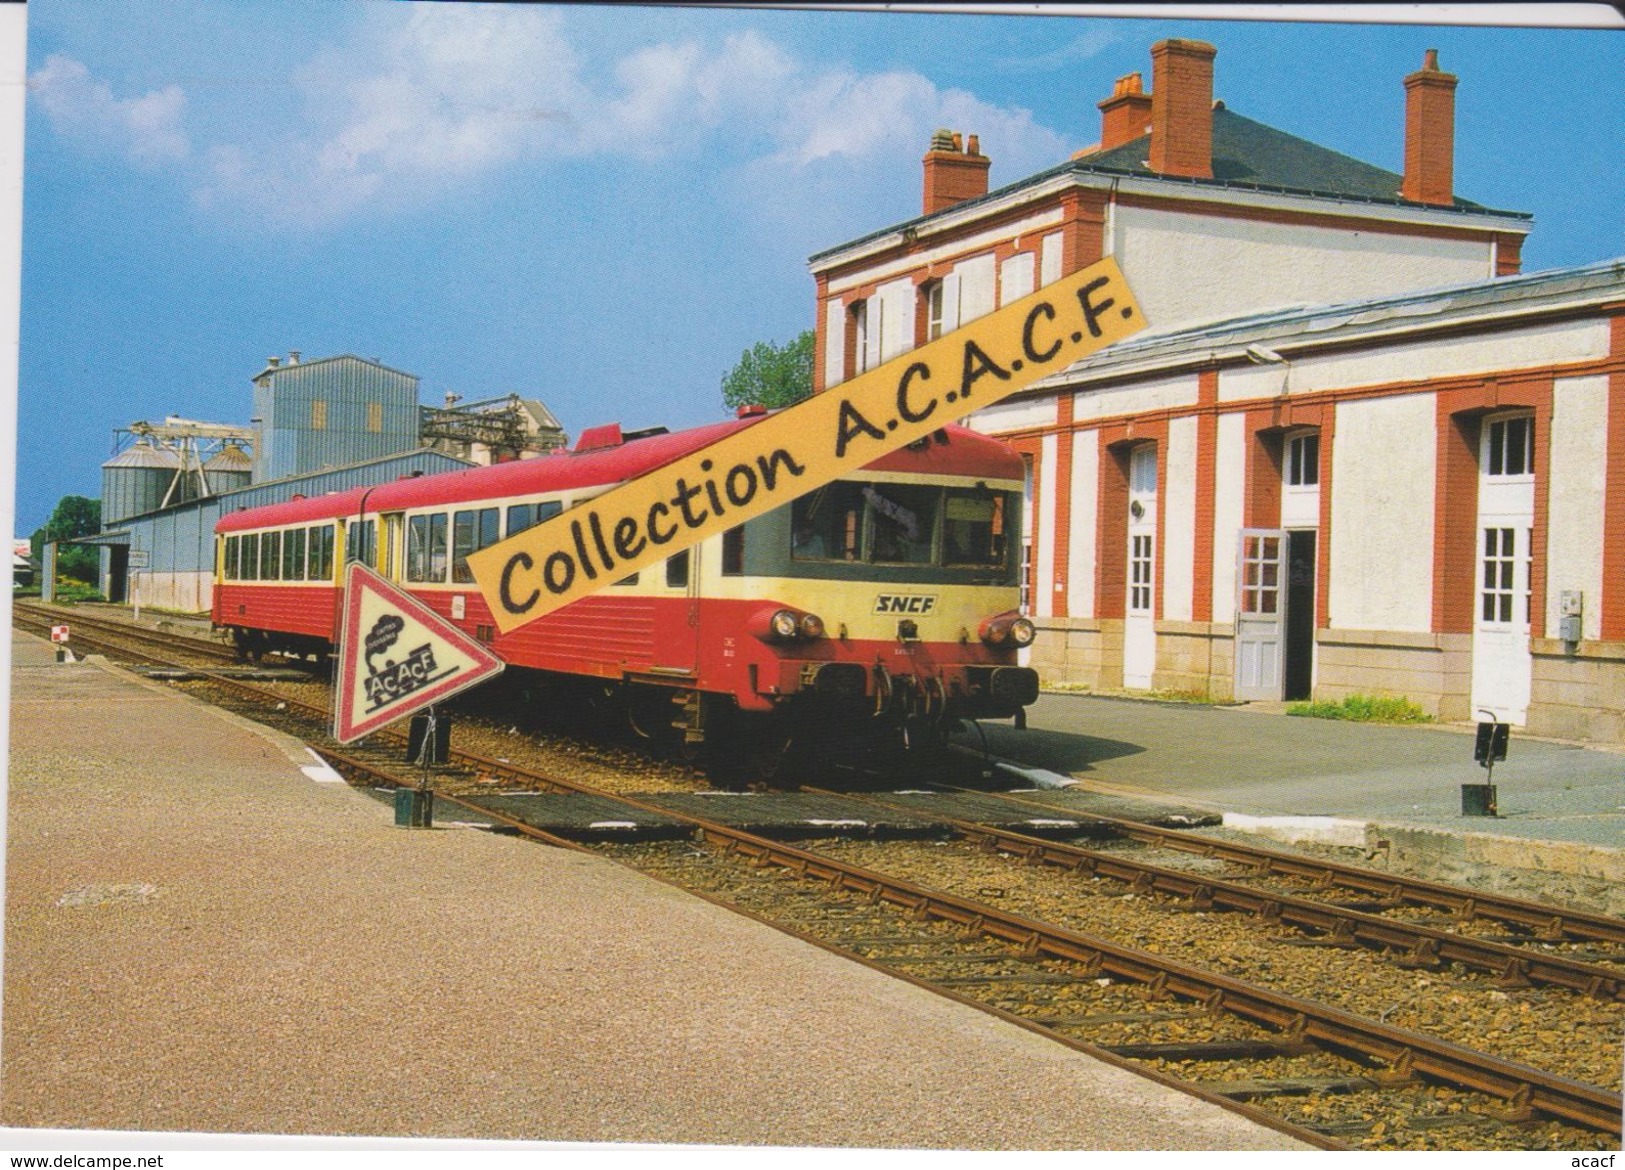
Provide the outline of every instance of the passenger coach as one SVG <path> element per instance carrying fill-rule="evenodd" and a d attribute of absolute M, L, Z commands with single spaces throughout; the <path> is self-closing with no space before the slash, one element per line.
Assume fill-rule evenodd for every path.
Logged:
<path fill-rule="evenodd" d="M 760 413 L 684 432 L 623 432 L 615 425 L 587 431 L 571 453 L 418 478 L 238 512 L 219 521 L 213 619 L 250 656 L 269 651 L 328 655 L 337 641 L 344 565 L 355 559 L 373 567 L 497 653 L 511 667 L 547 673 L 561 696 L 615 710 L 639 735 L 699 750 L 724 779 L 771 775 L 786 758 L 938 744 L 956 719 L 1012 716 L 1037 697 L 1037 674 L 1016 661 L 1034 628 L 1018 611 L 1023 464 L 1009 447 L 963 428 L 948 427 L 859 471 L 511 632 L 500 633 L 466 563 L 471 554 L 759 421 Z"/>

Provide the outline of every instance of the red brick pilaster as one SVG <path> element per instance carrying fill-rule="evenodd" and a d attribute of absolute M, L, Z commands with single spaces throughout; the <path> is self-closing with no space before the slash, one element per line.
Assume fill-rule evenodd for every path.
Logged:
<path fill-rule="evenodd" d="M 1120 425 L 1101 429 L 1100 436 L 1096 536 L 1097 545 L 1095 614 L 1098 619 L 1122 619 L 1126 612 L 1127 533 L 1129 490 L 1130 444 L 1124 440 L 1125 427 Z"/>
<path fill-rule="evenodd" d="M 1600 616 L 1602 640 L 1625 641 L 1625 370 L 1616 370 L 1608 375 L 1607 430 L 1605 465 L 1605 497 L 1603 543 L 1603 578 Z M 1610 319 L 1610 355 L 1615 362 L 1625 361 L 1625 315 L 1617 315 Z"/>
<path fill-rule="evenodd" d="M 1073 474 L 1073 394 L 1064 392 L 1057 397 L 1057 456 L 1055 474 L 1055 512 L 1052 580 L 1049 584 L 1052 614 L 1056 617 L 1069 617 L 1070 561 L 1070 498 Z"/>
<path fill-rule="evenodd" d="M 1243 504 L 1243 526 L 1249 528 L 1276 528 L 1280 526 L 1282 483 L 1282 443 L 1278 432 L 1279 412 L 1276 406 L 1247 411 L 1245 430 L 1250 437 L 1246 447 L 1245 485 Z"/>
<path fill-rule="evenodd" d="M 1104 236 L 1106 192 L 1072 190 L 1061 196 L 1062 216 L 1062 276 L 1069 275 L 1099 261 L 1105 254 L 1105 240 Z"/>
<path fill-rule="evenodd" d="M 1216 450 L 1218 373 L 1216 369 L 1203 369 L 1198 376 L 1198 404 L 1196 445 L 1192 619 L 1198 622 L 1212 621 L 1216 477 Z"/>
<path fill-rule="evenodd" d="M 1432 611 L 1432 628 L 1437 633 L 1469 633 L 1473 630 L 1477 551 L 1477 509 L 1479 420 L 1472 408 L 1484 399 L 1482 388 L 1436 394 L 1436 445 L 1433 550 L 1434 565 Z"/>

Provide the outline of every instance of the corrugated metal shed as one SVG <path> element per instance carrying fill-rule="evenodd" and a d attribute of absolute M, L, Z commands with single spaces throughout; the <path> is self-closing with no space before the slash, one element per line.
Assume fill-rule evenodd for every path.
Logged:
<path fill-rule="evenodd" d="M 315 496 L 388 482 L 418 473 L 429 475 L 468 468 L 470 463 L 435 451 L 416 450 L 302 476 L 295 476 L 173 506 L 144 515 L 126 518 L 116 531 L 104 531 L 95 544 L 122 544 L 149 552 L 149 569 L 153 572 L 199 572 L 213 569 L 213 528 L 220 517 L 229 511 L 285 501 L 297 494 Z"/>

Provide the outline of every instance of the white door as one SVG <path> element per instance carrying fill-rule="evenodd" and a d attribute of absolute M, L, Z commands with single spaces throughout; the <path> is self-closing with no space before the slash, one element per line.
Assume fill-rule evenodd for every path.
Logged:
<path fill-rule="evenodd" d="M 1127 689 L 1150 689 L 1157 655 L 1154 624 L 1157 454 L 1155 445 L 1147 444 L 1134 449 L 1131 456 L 1127 571 L 1123 659 L 1124 667 L 1123 686 Z"/>
<path fill-rule="evenodd" d="M 1530 625 L 1530 569 L 1534 514 L 1533 417 L 1522 415 L 1485 421 L 1481 442 L 1471 701 L 1475 718 L 1486 711 L 1502 722 L 1521 724 L 1526 720 L 1531 688 Z"/>
<path fill-rule="evenodd" d="M 1284 530 L 1244 529 L 1239 536 L 1234 681 L 1234 696 L 1239 700 L 1280 700 L 1282 695 L 1285 630 L 1285 572 L 1288 536 Z"/>

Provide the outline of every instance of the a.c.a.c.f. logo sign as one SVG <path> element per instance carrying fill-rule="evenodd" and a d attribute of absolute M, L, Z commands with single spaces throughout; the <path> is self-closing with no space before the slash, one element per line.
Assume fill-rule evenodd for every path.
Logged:
<path fill-rule="evenodd" d="M 334 718 L 334 740 L 346 744 L 501 672 L 505 664 L 474 639 L 367 567 L 355 562 L 347 568 Z"/>

